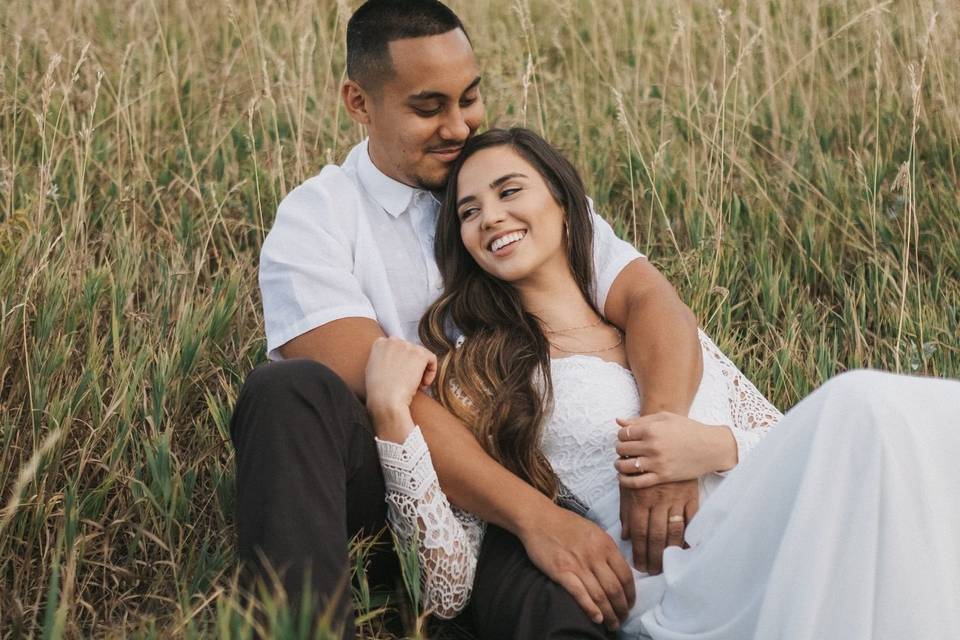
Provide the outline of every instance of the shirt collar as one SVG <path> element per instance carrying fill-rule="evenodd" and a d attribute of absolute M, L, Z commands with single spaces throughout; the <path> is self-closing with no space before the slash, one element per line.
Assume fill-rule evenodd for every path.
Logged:
<path fill-rule="evenodd" d="M 370 196 L 386 211 L 393 217 L 397 217 L 408 209 L 415 196 L 422 194 L 428 194 L 433 197 L 429 191 L 418 189 L 402 183 L 386 175 L 375 166 L 369 156 L 368 147 L 369 140 L 365 140 L 362 144 L 358 161 L 358 175 L 361 183 Z"/>

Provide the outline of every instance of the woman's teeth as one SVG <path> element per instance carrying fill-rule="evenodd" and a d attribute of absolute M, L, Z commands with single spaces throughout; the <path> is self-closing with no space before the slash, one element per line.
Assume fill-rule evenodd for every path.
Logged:
<path fill-rule="evenodd" d="M 512 232 L 493 241 L 490 246 L 490 251 L 495 252 L 506 246 L 522 239 L 525 235 L 525 231 L 519 231 L 515 232 Z"/>

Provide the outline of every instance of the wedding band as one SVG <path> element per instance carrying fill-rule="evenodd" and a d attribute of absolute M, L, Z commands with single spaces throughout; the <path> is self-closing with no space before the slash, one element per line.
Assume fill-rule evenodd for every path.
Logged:
<path fill-rule="evenodd" d="M 626 432 L 627 438 L 629 441 L 630 437 L 630 426 L 626 427 Z"/>
<path fill-rule="evenodd" d="M 684 517 L 680 515 L 673 515 L 668 518 L 668 522 L 672 523 L 675 522 L 682 522 L 684 521 Z"/>
<path fill-rule="evenodd" d="M 639 457 L 634 458 L 634 465 L 635 467 L 639 472 L 641 474 L 645 473 L 642 467 L 641 462 Z"/>

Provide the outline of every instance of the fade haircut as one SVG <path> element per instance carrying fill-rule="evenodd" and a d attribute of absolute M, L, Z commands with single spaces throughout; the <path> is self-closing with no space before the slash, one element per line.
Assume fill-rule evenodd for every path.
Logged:
<path fill-rule="evenodd" d="M 434 36 L 458 29 L 466 32 L 460 20 L 453 11 L 437 0 L 368 0 L 355 11 L 347 24 L 347 76 L 368 91 L 375 91 L 394 74 L 389 51 L 389 43 L 394 40 Z"/>

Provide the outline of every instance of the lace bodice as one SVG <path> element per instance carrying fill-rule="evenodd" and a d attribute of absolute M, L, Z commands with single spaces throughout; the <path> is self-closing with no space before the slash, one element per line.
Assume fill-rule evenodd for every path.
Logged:
<path fill-rule="evenodd" d="M 542 449 L 560 480 L 590 508 L 617 483 L 617 474 L 613 464 L 617 456 L 615 449 L 619 428 L 615 418 L 638 415 L 642 404 L 642 395 L 631 372 L 617 364 L 591 356 L 577 355 L 551 361 L 555 400 L 553 410 L 545 426 Z M 703 360 L 703 375 L 688 416 L 705 424 L 730 426 L 738 445 L 738 459 L 743 460 L 758 441 L 782 416 L 716 346 L 702 330 L 700 336 Z"/>
<path fill-rule="evenodd" d="M 387 488 L 388 517 L 392 528 L 401 544 L 417 544 L 426 605 L 439 617 L 452 617 L 468 604 L 484 525 L 478 518 L 450 506 L 439 486 L 426 444 L 418 427 L 402 445 L 377 440 Z M 616 364 L 591 356 L 578 355 L 552 360 L 551 369 L 555 400 L 545 426 L 541 447 L 561 482 L 588 507 L 617 487 L 615 447 L 619 428 L 614 419 L 639 414 L 642 396 L 630 371 Z M 763 436 L 782 416 L 703 332 L 699 332 L 703 356 L 703 376 L 688 416 L 706 424 L 730 426 L 737 443 L 740 462 Z"/>

